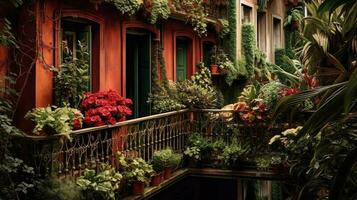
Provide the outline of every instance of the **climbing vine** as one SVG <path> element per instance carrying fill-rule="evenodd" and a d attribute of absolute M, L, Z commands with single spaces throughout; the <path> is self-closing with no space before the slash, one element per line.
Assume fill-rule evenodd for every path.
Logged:
<path fill-rule="evenodd" d="M 158 19 L 168 19 L 168 18 L 171 13 L 169 5 L 167 0 L 154 0 L 153 3 L 153 5 L 150 14 L 150 22 L 151 24 L 155 24 L 156 23 Z"/>
<path fill-rule="evenodd" d="M 253 25 L 248 23 L 244 23 L 242 26 L 242 51 L 245 58 L 246 66 L 247 73 L 249 77 L 252 77 L 254 73 L 254 51 L 256 46 L 255 41 L 255 36 L 254 27 Z"/>
<path fill-rule="evenodd" d="M 104 1 L 114 5 L 115 6 L 117 10 L 121 12 L 121 14 L 128 14 L 130 16 L 134 15 L 140 8 L 141 3 L 137 0 L 106 0 Z"/>

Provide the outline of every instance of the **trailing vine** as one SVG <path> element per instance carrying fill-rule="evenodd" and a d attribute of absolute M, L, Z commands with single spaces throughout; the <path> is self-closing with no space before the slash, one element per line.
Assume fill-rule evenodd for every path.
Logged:
<path fill-rule="evenodd" d="M 124 15 L 124 14 L 128 14 L 130 16 L 134 15 L 140 8 L 141 3 L 137 0 L 106 0 L 104 1 L 114 5 L 117 9 L 118 10 Z"/>
<path fill-rule="evenodd" d="M 203 0 L 183 0 L 185 1 L 179 0 L 174 0 L 174 5 L 176 10 L 183 11 L 186 13 L 187 21 L 188 22 L 193 26 L 193 30 L 201 37 L 207 35 L 207 24 L 206 19 L 208 15 L 205 11 L 203 4 Z"/>
<path fill-rule="evenodd" d="M 171 13 L 167 0 L 154 0 L 153 3 L 152 9 L 150 13 L 150 22 L 151 24 L 155 24 L 156 23 L 158 19 L 168 19 L 168 18 Z"/>

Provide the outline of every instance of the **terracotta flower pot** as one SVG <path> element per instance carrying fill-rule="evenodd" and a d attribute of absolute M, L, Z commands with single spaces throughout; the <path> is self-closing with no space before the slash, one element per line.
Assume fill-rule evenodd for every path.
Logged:
<path fill-rule="evenodd" d="M 152 186 L 156 186 L 160 185 L 163 180 L 162 175 L 163 173 L 161 172 L 159 173 L 158 173 L 152 177 L 150 185 Z"/>
<path fill-rule="evenodd" d="M 170 178 L 172 176 L 173 168 L 171 167 L 166 167 L 164 171 L 164 178 L 165 180 Z"/>
<path fill-rule="evenodd" d="M 218 74 L 219 69 L 218 66 L 219 65 L 213 64 L 210 65 L 210 70 L 212 74 Z"/>
<path fill-rule="evenodd" d="M 135 195 L 143 195 L 144 193 L 145 183 L 140 181 L 135 181 L 134 183 L 133 181 L 132 188 L 132 193 Z"/>

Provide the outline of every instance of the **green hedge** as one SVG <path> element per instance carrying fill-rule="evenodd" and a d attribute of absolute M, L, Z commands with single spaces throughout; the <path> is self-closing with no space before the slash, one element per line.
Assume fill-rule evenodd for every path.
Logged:
<path fill-rule="evenodd" d="M 254 73 L 254 55 L 255 51 L 254 51 L 256 46 L 255 39 L 255 34 L 254 27 L 252 24 L 248 23 L 244 23 L 242 26 L 242 52 L 245 58 L 246 65 L 246 69 L 248 76 L 248 78 L 252 77 Z"/>

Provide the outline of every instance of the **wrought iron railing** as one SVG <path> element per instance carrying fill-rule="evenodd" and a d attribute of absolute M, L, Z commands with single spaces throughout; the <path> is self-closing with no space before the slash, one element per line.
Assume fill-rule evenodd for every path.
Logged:
<path fill-rule="evenodd" d="M 127 155 L 131 154 L 136 156 L 140 156 L 149 162 L 154 151 L 166 148 L 170 148 L 178 152 L 183 150 L 185 143 L 185 139 L 189 131 L 188 110 L 182 110 L 124 121 L 113 125 L 82 129 L 72 132 L 72 141 L 62 140 L 61 135 L 47 136 L 25 136 L 24 148 L 28 154 L 24 157 L 30 165 L 34 166 L 36 174 L 42 176 L 54 175 L 65 176 L 76 176 L 84 170 L 89 168 L 96 169 L 103 163 L 114 164 L 115 157 L 115 153 L 119 151 Z"/>
<path fill-rule="evenodd" d="M 115 164 L 115 153 L 119 151 L 129 156 L 139 156 L 149 162 L 154 151 L 167 148 L 170 148 L 177 152 L 182 152 L 185 147 L 188 135 L 195 132 L 202 134 L 207 138 L 214 140 L 219 138 L 224 140 L 229 143 L 234 135 L 240 139 L 240 141 L 252 144 L 253 152 L 257 152 L 261 151 L 261 144 L 267 144 L 272 135 L 279 133 L 288 126 L 280 124 L 273 126 L 266 123 L 256 123 L 253 125 L 249 125 L 242 123 L 234 110 L 205 109 L 192 111 L 187 110 L 183 110 L 154 115 L 146 117 L 124 121 L 117 124 L 78 130 L 72 132 L 72 141 L 62 139 L 61 135 L 45 136 L 28 136 L 24 137 L 24 151 L 22 154 L 24 158 L 29 164 L 35 168 L 35 173 L 40 176 L 56 175 L 61 176 L 78 176 L 85 169 L 91 168 L 98 169 L 101 163 Z"/>

